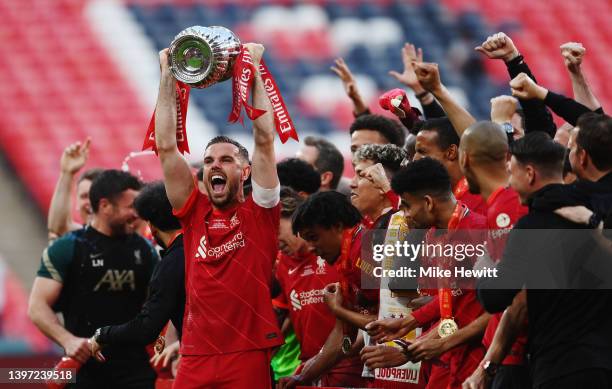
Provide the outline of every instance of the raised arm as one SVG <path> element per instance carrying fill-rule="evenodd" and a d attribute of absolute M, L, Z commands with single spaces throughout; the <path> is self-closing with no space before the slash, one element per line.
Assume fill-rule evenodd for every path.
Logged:
<path fill-rule="evenodd" d="M 268 111 L 253 122 L 254 151 L 252 158 L 252 180 L 258 185 L 264 189 L 274 189 L 279 185 L 279 181 L 276 168 L 276 160 L 274 148 L 274 135 L 275 131 L 274 114 L 270 101 L 265 90 L 259 70 L 258 70 L 254 79 L 252 95 L 254 108 L 261 109 Z M 256 69 L 259 69 L 259 64 L 265 48 L 260 44 L 250 43 L 246 45 L 252 57 L 253 63 Z"/>
<path fill-rule="evenodd" d="M 358 89 L 356 81 L 350 69 L 342 57 L 335 60 L 335 65 L 330 68 L 341 80 L 347 95 L 353 103 L 353 113 L 355 117 L 370 113 L 368 107 Z"/>
<path fill-rule="evenodd" d="M 582 71 L 581 64 L 583 60 L 586 50 L 581 43 L 572 42 L 568 42 L 560 46 L 561 54 L 563 56 L 565 65 L 568 71 L 571 81 L 575 100 L 592 110 L 596 110 L 601 108 L 601 104 L 592 92 L 589 84 L 585 76 Z"/>
<path fill-rule="evenodd" d="M 53 279 L 41 277 L 36 277 L 32 289 L 30 296 L 28 310 L 28 314 L 33 323 L 37 326 L 40 331 L 59 345 L 64 348 L 66 355 L 83 363 L 91 356 L 88 339 L 76 337 L 63 327 L 52 308 L 59 298 L 63 284 Z"/>
<path fill-rule="evenodd" d="M 76 142 L 65 148 L 60 161 L 60 175 L 56 184 L 49 209 L 47 226 L 49 235 L 49 239 L 55 239 L 74 229 L 79 227 L 73 220 L 71 216 L 72 203 L 71 198 L 76 175 L 85 164 L 88 158 L 90 139 L 88 138 L 83 144 Z M 82 220 L 81 223 L 87 223 L 87 220 Z"/>
<path fill-rule="evenodd" d="M 473 118 L 471 114 L 454 100 L 450 93 L 441 82 L 438 65 L 434 63 L 415 63 L 415 71 L 421 85 L 427 90 L 432 93 L 441 105 L 459 136 L 470 126 L 477 121 Z"/>
<path fill-rule="evenodd" d="M 176 105 L 176 80 L 172 75 L 169 66 L 168 49 L 164 49 L 159 53 L 160 59 L 161 75 L 159 91 L 155 114 L 155 139 L 163 171 L 165 188 L 170 202 L 174 209 L 181 209 L 195 187 L 193 176 L 187 162 L 178 150 L 176 139 L 177 110 Z"/>
<path fill-rule="evenodd" d="M 407 87 L 413 90 L 423 109 L 424 116 L 428 119 L 447 116 L 445 112 L 430 92 L 424 89 L 417 78 L 415 71 L 415 64 L 423 62 L 423 52 L 421 48 L 416 48 L 412 43 L 406 43 L 402 49 L 402 58 L 404 69 L 402 73 L 391 70 L 388 74 Z"/>
<path fill-rule="evenodd" d="M 533 99 L 542 101 L 558 115 L 570 124 L 575 126 L 580 116 L 585 113 L 592 112 L 588 107 L 568 97 L 550 91 L 539 85 L 525 73 L 521 73 L 510 82 L 510 86 L 512 90 L 512 95 L 520 99 L 527 100 Z"/>
<path fill-rule="evenodd" d="M 487 40 L 474 49 L 480 52 L 489 58 L 502 60 L 506 65 L 510 78 L 513 79 L 521 73 L 528 75 L 531 79 L 536 80 L 529 67 L 509 36 L 501 32 L 488 37 Z M 544 131 L 554 138 L 556 128 L 551 114 L 542 101 L 519 98 L 525 117 L 525 132 Z"/>

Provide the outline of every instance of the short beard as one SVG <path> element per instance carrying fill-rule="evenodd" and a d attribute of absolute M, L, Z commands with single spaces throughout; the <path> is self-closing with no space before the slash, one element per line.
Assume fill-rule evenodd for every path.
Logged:
<path fill-rule="evenodd" d="M 228 182 L 228 192 L 225 198 L 221 200 L 215 199 L 212 192 L 212 188 L 207 185 L 207 190 L 210 200 L 214 206 L 220 209 L 225 208 L 233 203 L 237 200 L 238 184 L 236 188 Z"/>

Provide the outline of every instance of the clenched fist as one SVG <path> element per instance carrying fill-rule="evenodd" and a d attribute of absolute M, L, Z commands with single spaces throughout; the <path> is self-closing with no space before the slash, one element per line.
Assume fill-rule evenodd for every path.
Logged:
<path fill-rule="evenodd" d="M 262 57 L 265 50 L 264 46 L 260 44 L 256 43 L 247 43 L 244 45 L 251 55 L 254 64 L 258 64 L 261 60 Z"/>
<path fill-rule="evenodd" d="M 423 62 L 419 63 L 414 63 L 415 72 L 418 80 L 423 88 L 428 91 L 432 92 L 434 95 L 441 90 L 442 86 L 439 73 L 438 64 L 434 63 L 428 63 Z"/>
<path fill-rule="evenodd" d="M 519 53 L 512 40 L 504 32 L 500 32 L 486 38 L 488 39 L 474 49 L 484 54 L 489 58 L 494 59 L 501 59 L 505 62 L 508 62 L 517 57 Z"/>
<path fill-rule="evenodd" d="M 569 71 L 573 73 L 578 72 L 584 56 L 586 52 L 586 48 L 580 43 L 576 42 L 568 42 L 560 45 L 561 55 L 563 56 L 565 65 Z"/>
<path fill-rule="evenodd" d="M 513 116 L 516 112 L 518 102 L 516 98 L 509 96 L 503 95 L 495 97 L 490 100 L 491 104 L 491 121 L 498 123 L 510 122 Z"/>
<path fill-rule="evenodd" d="M 520 99 L 527 100 L 536 98 L 542 100 L 544 100 L 548 92 L 548 90 L 538 85 L 530 78 L 524 73 L 520 73 L 520 74 L 510 81 L 510 86 L 512 91 L 512 95 Z"/>

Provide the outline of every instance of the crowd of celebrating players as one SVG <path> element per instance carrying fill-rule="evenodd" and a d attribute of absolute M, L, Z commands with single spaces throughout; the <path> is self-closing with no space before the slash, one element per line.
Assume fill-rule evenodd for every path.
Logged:
<path fill-rule="evenodd" d="M 612 118 L 605 114 L 580 68 L 587 49 L 572 41 L 559 48 L 573 86 L 573 98 L 553 92 L 555 85 L 541 86 L 509 36 L 498 32 L 475 49 L 488 59 L 502 61 L 508 70 L 512 95 L 491 98 L 491 120 L 477 121 L 442 84 L 437 64 L 423 62 L 423 51 L 407 43 L 402 50 L 404 71 L 390 73 L 403 87 L 382 94 L 379 104 L 396 119 L 370 113 L 347 64 L 339 58 L 331 69 L 341 78 L 356 115 L 349 131 L 351 150 L 341 150 L 322 137 L 306 137 L 295 157 L 277 162 L 273 114 L 267 113 L 253 121 L 253 153 L 229 137 L 217 136 L 208 142 L 200 165 L 192 168 L 177 148 L 176 84 L 168 65 L 168 50 L 160 52 L 161 78 L 155 116 L 155 139 L 164 181 L 145 184 L 127 171 L 91 169 L 76 177 L 88 159 L 90 140 L 68 146 L 61 157 L 61 172 L 50 207 L 48 223 L 50 244 L 44 251 L 30 297 L 29 316 L 42 332 L 64 349 L 66 356 L 80 364 L 75 388 L 292 388 L 296 387 L 445 388 L 612 388 L 612 295 L 609 291 L 611 244 L 606 229 L 612 221 Z M 484 231 L 486 254 L 469 256 L 459 263 L 464 268 L 496 267 L 496 277 L 450 282 L 440 279 L 378 277 L 373 273 L 377 265 L 389 271 L 410 265 L 391 255 L 378 264 L 372 257 L 372 245 L 408 242 L 449 243 L 466 240 L 471 231 Z M 260 74 L 252 86 L 253 107 L 272 112 Z M 420 255 L 414 263 L 421 268 L 451 266 L 436 255 Z M 246 45 L 257 69 L 265 48 L 253 43 Z M 343 178 L 344 156 L 350 152 L 355 173 L 352 179 Z M 72 221 L 71 194 L 75 183 L 80 222 Z M 418 99 L 421 108 L 410 107 L 407 91 Z M 566 122 L 557 128 L 551 111 Z"/>

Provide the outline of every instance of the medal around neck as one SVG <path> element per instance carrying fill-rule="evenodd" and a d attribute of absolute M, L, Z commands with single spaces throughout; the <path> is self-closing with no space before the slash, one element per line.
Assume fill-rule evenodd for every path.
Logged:
<path fill-rule="evenodd" d="M 440 323 L 438 327 L 438 333 L 441 338 L 443 338 L 449 336 L 458 331 L 458 326 L 456 322 L 452 319 L 450 318 L 446 318 L 448 319 L 443 319 Z"/>
<path fill-rule="evenodd" d="M 225 27 L 217 26 L 206 27 L 198 26 L 192 26 L 182 31 L 176 35 L 169 48 L 169 54 L 171 71 L 177 80 L 185 83 L 194 88 L 205 88 L 214 84 L 231 78 L 235 62 L 241 51 L 241 43 L 234 33 Z"/>

